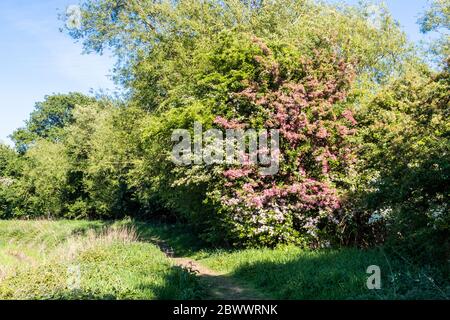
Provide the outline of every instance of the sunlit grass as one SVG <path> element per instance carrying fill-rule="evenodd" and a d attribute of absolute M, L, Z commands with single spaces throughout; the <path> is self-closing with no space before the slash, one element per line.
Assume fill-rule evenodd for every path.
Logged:
<path fill-rule="evenodd" d="M 254 288 L 263 295 L 277 299 L 444 299 L 450 297 L 450 282 L 442 271 L 429 267 L 410 265 L 399 257 L 380 248 L 365 250 L 351 248 L 308 250 L 293 246 L 283 246 L 273 249 L 269 248 L 232 250 L 216 249 L 205 246 L 186 226 L 138 222 L 127 220 L 112 222 L 84 221 L 0 221 L 0 299 L 188 299 L 205 297 L 197 277 L 181 268 L 174 266 L 172 261 L 161 251 L 160 245 L 171 251 L 177 256 L 189 257 L 209 268 L 234 279 L 240 284 Z M 381 268 L 382 286 L 381 290 L 369 290 L 366 285 L 368 275 L 366 271 L 369 265 L 377 265 Z M 74 291 L 68 287 L 69 269 L 74 266 L 79 268 L 81 275 L 80 287 Z"/>
<path fill-rule="evenodd" d="M 180 268 L 173 266 L 172 262 L 154 244 L 139 241 L 136 229 L 125 223 L 110 223 L 79 221 L 0 221 L 0 299 L 191 299 L 201 296 L 201 291 L 195 276 Z M 71 270 L 79 270 L 80 277 L 79 285 L 72 287 L 70 280 L 74 275 Z"/>
<path fill-rule="evenodd" d="M 242 281 L 264 292 L 270 293 L 275 299 L 445 299 L 450 297 L 450 283 L 439 270 L 409 265 L 400 259 L 386 254 L 382 248 L 377 248 L 369 250 L 360 250 L 355 248 L 325 249 L 315 251 L 302 249 L 294 246 L 286 246 L 273 249 L 251 249 L 232 251 L 219 250 L 199 255 L 202 263 L 217 271 L 225 272 Z M 380 290 L 369 290 L 367 286 L 367 280 L 370 274 L 366 273 L 367 267 L 372 265 L 380 266 L 381 272 L 381 280 L 382 286 Z"/>

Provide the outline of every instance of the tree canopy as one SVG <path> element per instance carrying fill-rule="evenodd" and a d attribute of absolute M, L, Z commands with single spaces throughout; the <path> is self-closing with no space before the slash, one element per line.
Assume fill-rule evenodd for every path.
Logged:
<path fill-rule="evenodd" d="M 112 51 L 118 59 L 114 75 L 126 93 L 122 102 L 109 98 L 91 97 L 76 93 L 51 95 L 37 104 L 25 127 L 13 133 L 16 150 L 0 146 L 0 217 L 26 217 L 43 215 L 72 218 L 162 217 L 190 223 L 210 243 L 234 246 L 274 246 L 285 243 L 317 247 L 343 243 L 365 246 L 387 240 L 408 245 L 401 247 L 410 249 L 419 244 L 428 252 L 445 261 L 449 251 L 448 164 L 449 142 L 449 80 L 448 62 L 439 70 L 433 70 L 411 45 L 386 8 L 372 5 L 338 6 L 318 1 L 300 0 L 277 1 L 215 0 L 192 1 L 86 0 L 81 4 L 82 28 L 65 30 L 75 39 L 82 42 L 86 52 Z M 280 130 L 280 165 L 277 174 L 265 176 L 252 164 L 194 163 L 182 167 L 171 161 L 174 130 L 184 129 L 193 134 L 193 122 L 201 124 L 203 130 L 241 128 Z M 448 1 L 436 0 L 421 20 L 423 32 L 448 28 Z M 441 54 L 445 52 L 448 41 L 444 38 L 437 44 Z M 433 252 L 431 243 L 439 243 L 439 252 Z"/>

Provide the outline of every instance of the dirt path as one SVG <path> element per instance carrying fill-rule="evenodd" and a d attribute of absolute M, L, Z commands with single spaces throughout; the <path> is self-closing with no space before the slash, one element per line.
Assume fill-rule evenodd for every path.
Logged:
<path fill-rule="evenodd" d="M 216 272 L 206 267 L 194 260 L 187 258 L 172 258 L 172 259 L 176 265 L 186 268 L 196 273 L 202 283 L 206 288 L 209 295 L 207 298 L 214 300 L 262 300 L 267 298 L 255 290 L 237 283 L 236 281 L 225 274 Z"/>
<path fill-rule="evenodd" d="M 196 273 L 204 287 L 205 287 L 208 295 L 207 295 L 206 299 L 217 300 L 263 300 L 268 298 L 254 289 L 237 282 L 228 275 L 224 273 L 220 273 L 212 270 L 206 267 L 197 261 L 189 258 L 181 257 L 175 257 L 175 252 L 163 242 L 157 241 L 156 243 L 163 252 L 178 266 L 189 269 L 191 271 Z"/>

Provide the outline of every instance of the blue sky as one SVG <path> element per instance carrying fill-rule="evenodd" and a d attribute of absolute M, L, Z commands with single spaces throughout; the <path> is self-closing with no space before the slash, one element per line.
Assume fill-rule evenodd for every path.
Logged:
<path fill-rule="evenodd" d="M 10 143 L 7 137 L 17 128 L 22 126 L 33 108 L 36 101 L 42 101 L 45 95 L 56 93 L 65 93 L 73 91 L 88 93 L 92 90 L 114 90 L 114 85 L 109 77 L 114 61 L 110 56 L 88 55 L 82 55 L 81 45 L 73 42 L 69 37 L 59 31 L 61 24 L 57 18 L 58 12 L 64 12 L 68 5 L 77 3 L 77 0 L 0 0 L 0 141 Z M 427 0 L 386 0 L 385 2 L 401 25 L 412 41 L 417 42 L 425 38 L 420 33 L 416 23 L 418 15 L 423 11 L 427 4 Z M 346 0 L 347 3 L 357 3 L 359 0 Z"/>
<path fill-rule="evenodd" d="M 108 76 L 114 62 L 109 56 L 91 55 L 81 55 L 82 49 L 81 44 L 75 44 L 71 38 L 59 31 L 61 23 L 58 19 L 58 8 L 63 13 L 68 5 L 73 4 L 75 0 L 0 0 L 0 139 L 7 143 L 7 136 L 23 124 L 32 110 L 36 101 L 42 101 L 45 95 L 55 93 L 65 93 L 73 91 L 89 93 L 90 89 L 113 89 L 114 85 Z"/>

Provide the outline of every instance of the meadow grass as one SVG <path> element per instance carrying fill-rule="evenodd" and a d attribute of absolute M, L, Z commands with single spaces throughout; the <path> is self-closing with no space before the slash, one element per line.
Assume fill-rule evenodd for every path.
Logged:
<path fill-rule="evenodd" d="M 264 296 L 276 299 L 448 299 L 450 295 L 450 282 L 447 273 L 435 267 L 425 266 L 414 266 L 395 254 L 386 252 L 383 248 L 364 250 L 349 248 L 310 250 L 292 246 L 283 246 L 273 249 L 266 248 L 233 250 L 215 249 L 207 246 L 195 236 L 194 232 L 185 226 L 139 222 L 128 220 L 113 222 L 85 221 L 14 221 L 0 221 L 0 299 L 195 299 L 207 297 L 195 274 L 174 265 L 160 249 L 168 249 L 176 256 L 188 257 L 211 269 L 257 290 Z M 381 268 L 382 286 L 381 290 L 368 290 L 366 283 L 369 276 L 366 272 L 369 265 L 377 265 Z M 80 270 L 81 278 L 78 289 L 68 287 L 69 272 L 74 266 Z"/>
<path fill-rule="evenodd" d="M 428 266 L 415 266 L 402 256 L 381 247 L 369 249 L 345 248 L 312 250 L 291 246 L 282 246 L 272 249 L 267 248 L 228 250 L 209 247 L 194 236 L 193 231 L 183 225 L 153 224 L 135 223 L 141 235 L 150 240 L 167 244 L 177 256 L 188 256 L 215 271 L 223 273 L 257 289 L 266 296 L 276 299 L 438 299 L 450 299 L 450 284 L 449 273 L 440 266 L 434 266 L 432 260 Z M 380 266 L 382 285 L 381 290 L 368 290 L 366 281 L 370 275 L 366 271 L 370 265 Z"/>
<path fill-rule="evenodd" d="M 219 250 L 199 255 L 200 262 L 215 270 L 227 273 L 241 281 L 248 283 L 263 292 L 268 293 L 276 299 L 448 299 L 450 295 L 450 283 L 439 269 L 413 266 L 384 252 L 382 248 L 363 250 L 354 248 L 326 249 L 311 251 L 292 246 L 284 246 L 273 249 L 250 249 L 234 251 Z M 372 265 L 379 266 L 381 271 L 381 290 L 369 290 L 367 286 L 367 280 L 370 274 L 366 273 L 367 268 Z"/>
<path fill-rule="evenodd" d="M 0 299 L 191 299 L 201 297 L 202 291 L 195 276 L 186 270 L 175 266 L 154 244 L 139 241 L 135 228 L 122 222 L 113 224 L 101 222 L 73 221 L 18 221 L 0 221 Z"/>
<path fill-rule="evenodd" d="M 191 257 L 212 270 L 226 274 L 242 283 L 257 289 L 267 296 L 276 299 L 441 299 L 450 299 L 450 271 L 439 266 L 435 266 L 431 260 L 429 266 L 415 266 L 400 255 L 381 247 L 369 249 L 345 248 L 312 250 L 291 246 L 282 246 L 272 249 L 266 248 L 231 250 L 212 248 L 198 240 L 192 230 L 182 225 L 177 225 L 137 223 L 137 229 L 141 231 L 140 235 L 155 241 L 164 243 L 171 247 L 176 255 Z M 380 266 L 382 286 L 380 290 L 368 290 L 366 281 L 370 275 L 366 271 L 370 265 Z"/>
<path fill-rule="evenodd" d="M 450 299 L 450 281 L 448 274 L 441 267 L 425 266 L 417 266 L 410 263 L 403 257 L 382 247 L 370 249 L 344 248 L 312 250 L 291 246 L 283 246 L 273 249 L 266 248 L 233 250 L 211 248 L 197 238 L 194 232 L 184 225 L 135 222 L 134 225 L 139 232 L 141 238 L 165 244 L 178 256 L 186 256 L 196 260 L 213 270 L 225 274 L 257 289 L 266 296 L 276 299 Z M 376 265 L 381 268 L 382 286 L 381 290 L 368 290 L 367 285 L 367 266 Z"/>

